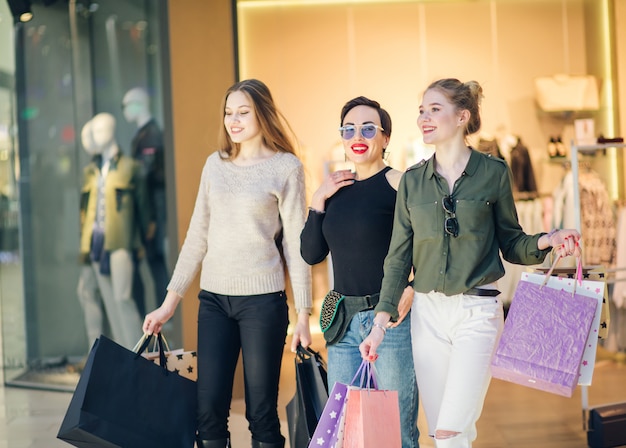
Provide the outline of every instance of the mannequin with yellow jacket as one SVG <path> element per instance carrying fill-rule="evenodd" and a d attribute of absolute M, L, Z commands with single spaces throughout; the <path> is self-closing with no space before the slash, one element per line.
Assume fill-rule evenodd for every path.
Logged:
<path fill-rule="evenodd" d="M 147 232 L 150 218 L 150 207 L 147 199 L 145 182 L 140 174 L 140 167 L 133 158 L 122 154 L 115 139 L 115 118 L 109 113 L 100 113 L 93 117 L 83 128 L 83 142 L 87 141 L 90 146 L 89 152 L 95 154 L 91 163 L 85 167 L 83 184 L 81 192 L 81 234 L 80 249 L 82 257 L 92 268 L 108 319 L 114 341 L 131 349 L 141 337 L 141 319 L 131 293 L 134 266 L 132 254 L 140 245 L 140 231 Z M 88 326 L 90 319 L 86 311 L 95 307 L 85 305 L 85 297 L 81 297 Z"/>

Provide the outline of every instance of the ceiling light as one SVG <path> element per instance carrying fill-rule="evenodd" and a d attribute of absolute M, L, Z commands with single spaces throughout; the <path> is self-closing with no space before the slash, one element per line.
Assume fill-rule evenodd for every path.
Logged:
<path fill-rule="evenodd" d="M 31 5 L 30 0 L 8 0 L 8 2 L 10 9 L 15 21 L 22 22 L 28 22 L 33 18 L 33 14 L 31 10 Z"/>

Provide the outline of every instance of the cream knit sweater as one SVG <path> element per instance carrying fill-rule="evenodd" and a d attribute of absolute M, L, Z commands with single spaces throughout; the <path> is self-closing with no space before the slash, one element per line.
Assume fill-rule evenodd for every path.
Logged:
<path fill-rule="evenodd" d="M 306 212 L 303 167 L 298 158 L 292 154 L 279 152 L 270 158 L 252 166 L 241 167 L 223 159 L 215 152 L 208 157 L 203 170 L 194 210 L 185 239 L 168 288 L 183 296 L 201 266 L 200 287 L 204 290 L 222 295 L 248 296 L 285 290 L 285 271 L 276 239 L 282 231 L 282 250 L 287 266 L 293 290 L 296 310 L 311 308 L 311 271 L 300 255 L 300 233 L 304 224 Z"/>

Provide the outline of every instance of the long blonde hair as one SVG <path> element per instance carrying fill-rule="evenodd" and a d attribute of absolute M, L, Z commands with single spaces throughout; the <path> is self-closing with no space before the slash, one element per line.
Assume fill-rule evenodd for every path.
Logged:
<path fill-rule="evenodd" d="M 262 81 L 255 79 L 248 79 L 236 83 L 227 90 L 222 101 L 222 114 L 225 114 L 225 106 L 228 96 L 234 92 L 241 91 L 250 99 L 262 136 L 263 144 L 272 150 L 278 152 L 285 152 L 296 154 L 295 136 L 288 122 L 276 106 L 269 89 Z M 220 151 L 220 156 L 224 159 L 233 159 L 239 154 L 240 144 L 232 141 L 224 126 L 221 126 L 218 137 L 218 144 Z"/>

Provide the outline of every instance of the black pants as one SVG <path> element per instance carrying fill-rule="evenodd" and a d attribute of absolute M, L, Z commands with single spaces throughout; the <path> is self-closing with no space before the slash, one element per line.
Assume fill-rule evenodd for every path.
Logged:
<path fill-rule="evenodd" d="M 228 420 L 232 397 L 234 375 L 240 350 L 243 358 L 246 416 L 253 439 L 262 442 L 275 443 L 284 440 L 281 434 L 277 408 L 279 379 L 288 323 L 288 309 L 285 292 L 279 292 L 250 296 L 227 296 L 201 291 L 199 295 L 200 302 L 198 324 L 198 436 L 205 441 L 229 438 Z"/>

